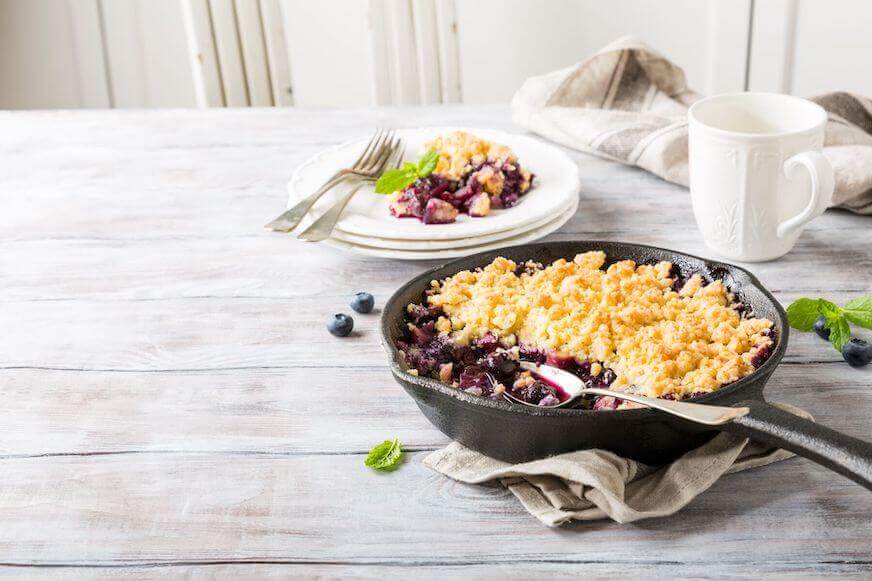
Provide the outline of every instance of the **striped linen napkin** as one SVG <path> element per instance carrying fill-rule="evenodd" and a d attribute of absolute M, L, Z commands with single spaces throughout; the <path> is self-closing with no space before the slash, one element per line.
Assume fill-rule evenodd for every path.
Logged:
<path fill-rule="evenodd" d="M 610 518 L 620 523 L 670 515 L 678 511 L 711 486 L 723 475 L 762 466 L 792 457 L 792 453 L 772 448 L 733 434 L 720 433 L 707 443 L 664 466 L 654 467 L 602 450 L 586 450 L 567 453 L 539 460 L 514 465 L 493 459 L 455 442 L 428 455 L 423 464 L 453 479 L 470 484 L 498 482 L 510 490 L 526 510 L 547 526 L 555 527 L 573 520 L 593 520 Z M 811 414 L 787 404 L 776 404 L 792 413 L 811 420 Z"/>
<path fill-rule="evenodd" d="M 529 130 L 566 146 L 642 168 L 666 180 L 686 186 L 688 182 L 686 109 L 701 96 L 688 88 L 683 70 L 636 39 L 624 37 L 607 46 L 587 60 L 567 68 L 528 79 L 514 96 L 512 103 L 514 120 Z M 836 182 L 833 205 L 861 214 L 872 215 L 872 101 L 863 97 L 838 91 L 811 99 L 827 110 L 829 117 L 823 153 L 833 166 Z"/>

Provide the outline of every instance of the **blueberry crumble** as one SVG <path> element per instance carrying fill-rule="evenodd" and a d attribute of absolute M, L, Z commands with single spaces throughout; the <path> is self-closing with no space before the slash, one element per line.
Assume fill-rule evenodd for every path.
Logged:
<path fill-rule="evenodd" d="M 414 217 L 426 224 L 441 224 L 454 222 L 459 214 L 467 214 L 472 217 L 486 216 L 492 209 L 511 208 L 532 187 L 533 175 L 528 171 L 521 168 L 516 155 L 510 148 L 481 139 L 465 132 L 457 131 L 445 136 L 441 136 L 424 145 L 427 150 L 438 154 L 438 160 L 431 174 L 416 179 L 393 195 L 390 205 L 391 214 L 399 218 Z"/>
<path fill-rule="evenodd" d="M 405 334 L 396 344 L 410 373 L 435 378 L 473 395 L 500 399 L 505 391 L 529 403 L 552 406 L 566 397 L 558 388 L 518 368 L 521 360 L 560 367 L 578 376 L 586 385 L 665 399 L 687 399 L 707 394 L 750 374 L 770 356 L 774 347 L 773 322 L 754 316 L 748 307 L 735 299 L 720 279 L 708 282 L 698 273 L 684 278 L 670 262 L 639 266 L 630 260 L 616 262 L 604 269 L 606 254 L 596 251 L 580 254 L 570 261 L 560 259 L 548 266 L 531 262 L 519 264 L 501 257 L 475 271 L 463 271 L 445 279 L 432 282 L 421 303 L 407 305 Z M 626 408 L 635 405 L 606 396 L 579 402 L 596 410 Z"/>

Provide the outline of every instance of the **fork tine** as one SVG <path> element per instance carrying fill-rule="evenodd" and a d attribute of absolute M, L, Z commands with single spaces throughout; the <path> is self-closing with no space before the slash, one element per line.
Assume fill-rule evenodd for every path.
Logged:
<path fill-rule="evenodd" d="M 377 157 L 383 147 L 387 137 L 389 136 L 390 132 L 389 130 L 382 130 L 373 145 L 373 146 L 359 165 L 355 169 L 360 172 L 368 172 L 373 162 Z"/>
<path fill-rule="evenodd" d="M 373 164 L 372 168 L 372 172 L 376 174 L 381 174 L 395 153 L 399 145 L 398 140 L 392 140 L 387 143 Z"/>
<path fill-rule="evenodd" d="M 395 138 L 395 139 L 393 148 L 384 165 L 379 173 L 383 173 L 387 169 L 399 168 L 402 164 L 402 160 L 405 150 L 405 145 L 400 137 Z"/>
<path fill-rule="evenodd" d="M 393 130 L 389 130 L 385 135 L 385 139 L 381 142 L 381 148 L 372 155 L 370 157 L 366 166 L 362 171 L 370 173 L 376 172 L 383 159 L 385 152 L 390 153 L 394 150 L 391 145 L 393 140 Z"/>
<path fill-rule="evenodd" d="M 380 137 L 383 132 L 383 128 L 377 128 L 376 132 L 372 136 L 367 145 L 360 155 L 350 167 L 353 169 L 357 169 L 361 166 L 361 162 L 368 156 L 371 150 Z"/>

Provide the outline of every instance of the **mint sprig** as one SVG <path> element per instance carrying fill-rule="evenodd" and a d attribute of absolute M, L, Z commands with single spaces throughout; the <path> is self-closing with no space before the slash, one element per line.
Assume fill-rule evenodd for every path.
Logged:
<path fill-rule="evenodd" d="M 365 460 L 365 465 L 368 467 L 378 471 L 391 471 L 396 469 L 402 461 L 403 455 L 401 444 L 396 437 L 393 441 L 387 440 L 371 449 Z"/>
<path fill-rule="evenodd" d="M 790 326 L 802 331 L 811 331 L 817 318 L 822 315 L 825 319 L 825 328 L 830 331 L 829 340 L 837 351 L 841 352 L 842 348 L 851 338 L 851 332 L 849 322 L 865 328 L 872 328 L 872 295 L 867 295 L 851 301 L 842 307 L 824 299 L 800 298 L 790 304 L 786 310 Z"/>
<path fill-rule="evenodd" d="M 424 178 L 430 175 L 435 169 L 439 159 L 440 155 L 437 151 L 432 150 L 427 152 L 419 159 L 417 163 L 405 162 L 401 168 L 389 170 L 383 173 L 375 184 L 375 192 L 379 194 L 389 194 L 403 189 L 418 179 Z"/>

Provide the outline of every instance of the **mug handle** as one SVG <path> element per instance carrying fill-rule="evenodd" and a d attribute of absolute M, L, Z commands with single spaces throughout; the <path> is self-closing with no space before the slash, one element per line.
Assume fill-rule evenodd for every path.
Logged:
<path fill-rule="evenodd" d="M 805 168 L 809 173 L 811 180 L 811 194 L 807 205 L 799 214 L 782 222 L 777 226 L 776 233 L 779 238 L 783 238 L 789 235 L 825 211 L 831 202 L 834 189 L 834 176 L 832 166 L 819 151 L 807 151 L 794 155 L 784 162 L 784 175 L 789 179 L 795 178 L 800 168 Z"/>

